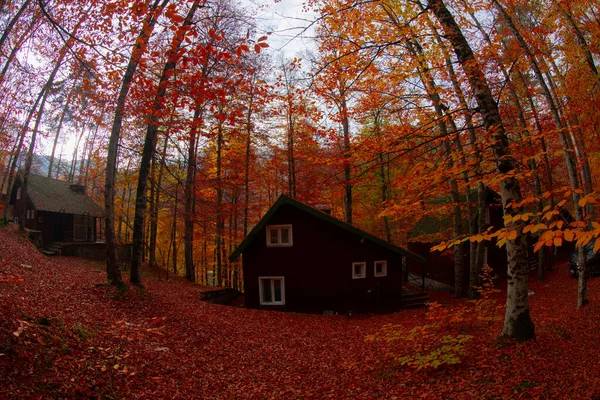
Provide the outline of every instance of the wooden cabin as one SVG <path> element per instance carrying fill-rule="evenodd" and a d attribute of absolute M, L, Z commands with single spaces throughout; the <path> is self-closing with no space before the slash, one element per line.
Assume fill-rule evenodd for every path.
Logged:
<path fill-rule="evenodd" d="M 243 256 L 243 275 L 246 307 L 307 312 L 357 312 L 398 309 L 403 291 L 403 259 L 408 258 L 418 263 L 423 262 L 423 258 L 405 249 L 396 246 L 339 220 L 324 212 L 282 195 L 229 257 L 232 262 Z"/>
<path fill-rule="evenodd" d="M 12 188 L 10 201 L 13 206 L 13 223 L 19 223 L 19 218 L 25 218 L 24 226 L 28 229 L 41 232 L 43 247 L 56 242 L 96 242 L 103 239 L 103 209 L 87 195 L 85 186 L 34 174 L 30 174 L 28 179 L 27 198 L 21 197 L 22 183 L 22 176 L 18 175 Z"/>

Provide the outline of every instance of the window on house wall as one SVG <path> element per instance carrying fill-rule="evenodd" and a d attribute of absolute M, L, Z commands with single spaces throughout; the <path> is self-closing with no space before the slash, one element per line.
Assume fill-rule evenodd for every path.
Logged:
<path fill-rule="evenodd" d="M 375 261 L 374 266 L 374 276 L 377 277 L 382 277 L 387 276 L 387 263 L 386 259 L 381 261 Z"/>
<path fill-rule="evenodd" d="M 290 247 L 293 245 L 292 234 L 292 225 L 271 225 L 266 227 L 267 237 L 267 247 Z"/>
<path fill-rule="evenodd" d="M 16 198 L 17 200 L 21 199 L 21 187 L 18 187 L 16 193 Z"/>
<path fill-rule="evenodd" d="M 19 219 L 18 217 L 14 217 L 13 220 L 14 224 L 19 224 Z"/>
<path fill-rule="evenodd" d="M 490 207 L 486 208 L 485 223 L 489 225 L 490 223 L 491 225 L 491 220 Z"/>
<path fill-rule="evenodd" d="M 364 262 L 355 262 L 353 263 L 352 264 L 352 278 L 354 279 L 358 279 L 365 278 L 366 276 L 366 263 Z"/>
<path fill-rule="evenodd" d="M 259 287 L 260 305 L 285 305 L 285 294 L 284 277 L 259 277 Z"/>

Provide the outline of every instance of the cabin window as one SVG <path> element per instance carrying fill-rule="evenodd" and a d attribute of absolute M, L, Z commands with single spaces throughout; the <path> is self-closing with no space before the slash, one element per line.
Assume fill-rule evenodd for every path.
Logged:
<path fill-rule="evenodd" d="M 386 259 L 381 261 L 375 261 L 374 266 L 374 276 L 377 277 L 382 277 L 387 276 L 387 263 Z"/>
<path fill-rule="evenodd" d="M 17 200 L 21 199 L 21 187 L 18 187 L 16 193 L 16 198 Z"/>
<path fill-rule="evenodd" d="M 491 224 L 491 216 L 490 209 L 488 208 L 486 208 L 485 221 L 485 222 L 487 225 Z"/>
<path fill-rule="evenodd" d="M 259 277 L 259 285 L 260 305 L 285 305 L 285 296 L 284 277 Z"/>
<path fill-rule="evenodd" d="M 366 263 L 364 262 L 355 262 L 353 263 L 352 264 L 352 278 L 354 279 L 358 279 L 365 278 L 366 276 Z"/>
<path fill-rule="evenodd" d="M 13 220 L 14 224 L 19 224 L 19 219 L 18 217 L 14 217 Z"/>
<path fill-rule="evenodd" d="M 293 245 L 292 234 L 292 225 L 271 225 L 266 227 L 267 237 L 267 247 L 290 247 Z"/>

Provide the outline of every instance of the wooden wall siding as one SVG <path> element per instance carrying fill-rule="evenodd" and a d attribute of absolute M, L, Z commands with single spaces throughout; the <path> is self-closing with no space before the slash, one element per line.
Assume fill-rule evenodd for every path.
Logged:
<path fill-rule="evenodd" d="M 291 224 L 293 233 L 293 247 L 266 247 L 266 231 L 263 229 L 243 253 L 244 278 L 246 306 L 252 308 L 269 308 L 299 311 L 310 311 L 321 312 L 327 310 L 333 310 L 343 312 L 348 310 L 365 311 L 388 306 L 394 306 L 399 303 L 402 283 L 402 256 L 364 240 L 352 233 L 324 221 L 286 204 L 271 219 L 267 225 L 280 225 Z M 259 280 L 260 276 L 285 276 L 285 306 L 261 306 L 259 300 Z M 366 262 L 366 278 L 352 279 L 352 262 Z M 387 277 L 374 277 L 374 261 L 387 260 Z"/>

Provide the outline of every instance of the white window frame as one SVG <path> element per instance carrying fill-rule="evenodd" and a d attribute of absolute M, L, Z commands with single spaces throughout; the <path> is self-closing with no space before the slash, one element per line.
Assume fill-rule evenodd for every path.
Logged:
<path fill-rule="evenodd" d="M 262 276 L 258 278 L 259 288 L 259 299 L 260 305 L 285 305 L 285 280 L 284 276 Z M 263 287 L 262 280 L 271 280 L 271 293 L 273 301 L 267 302 L 263 301 Z M 274 301 L 274 280 L 281 280 L 281 301 Z"/>
<path fill-rule="evenodd" d="M 16 200 L 20 200 L 21 198 L 21 187 L 18 187 L 16 193 Z"/>
<path fill-rule="evenodd" d="M 268 225 L 266 228 L 266 243 L 267 247 L 292 247 L 293 245 L 292 227 L 291 223 L 286 225 Z M 281 231 L 288 229 L 288 235 L 289 243 L 281 243 Z M 275 229 L 277 232 L 277 242 L 272 244 L 271 240 L 271 231 Z"/>
<path fill-rule="evenodd" d="M 352 278 L 355 279 L 361 279 L 366 278 L 366 262 L 353 262 L 352 265 Z M 356 274 L 355 266 L 360 266 L 361 268 L 361 272 L 360 274 Z"/>
<path fill-rule="evenodd" d="M 380 260 L 374 262 L 374 276 L 377 277 L 383 277 L 387 276 L 387 260 Z M 378 273 L 377 272 L 377 265 L 380 264 L 382 265 L 382 272 Z"/>
<path fill-rule="evenodd" d="M 14 224 L 18 224 L 17 225 L 19 224 L 19 219 L 18 217 L 14 217 L 13 220 Z"/>

